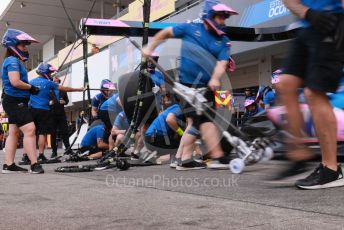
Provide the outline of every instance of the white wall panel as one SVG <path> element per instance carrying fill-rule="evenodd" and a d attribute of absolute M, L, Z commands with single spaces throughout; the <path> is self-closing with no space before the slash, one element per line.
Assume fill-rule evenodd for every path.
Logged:
<path fill-rule="evenodd" d="M 100 88 L 100 83 L 102 79 L 109 78 L 109 49 L 103 51 L 88 58 L 88 70 L 89 82 L 90 88 Z M 71 86 L 74 87 L 82 87 L 84 82 L 84 67 L 83 60 L 82 60 L 72 65 Z M 83 100 L 83 93 L 72 93 L 72 102 L 77 102 Z M 91 97 L 99 93 L 99 91 L 91 91 Z M 87 100 L 87 94 L 86 97 Z"/>

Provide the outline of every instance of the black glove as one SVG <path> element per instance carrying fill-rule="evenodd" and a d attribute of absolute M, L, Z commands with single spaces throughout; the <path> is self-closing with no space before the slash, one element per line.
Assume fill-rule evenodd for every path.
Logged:
<path fill-rule="evenodd" d="M 37 87 L 33 85 L 31 85 L 31 88 L 29 90 L 30 94 L 35 95 L 37 95 L 39 92 L 41 90 Z"/>
<path fill-rule="evenodd" d="M 335 15 L 328 12 L 318 11 L 314 11 L 316 10 L 309 9 L 306 13 L 306 17 L 305 15 L 306 20 L 308 20 L 314 28 L 315 29 L 321 33 L 327 35 L 334 31 L 337 25 L 337 20 L 339 19 Z"/>
<path fill-rule="evenodd" d="M 336 45 L 337 50 L 341 50 L 344 49 L 344 15 L 341 15 L 339 18 L 339 23 L 338 23 L 335 35 L 335 39 Z"/>

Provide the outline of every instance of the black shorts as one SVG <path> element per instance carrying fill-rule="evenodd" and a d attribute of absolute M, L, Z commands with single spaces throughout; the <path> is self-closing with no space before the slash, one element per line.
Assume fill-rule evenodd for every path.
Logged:
<path fill-rule="evenodd" d="M 151 151 L 157 151 L 158 155 L 175 154 L 177 151 L 180 144 L 180 138 L 176 136 L 177 137 L 166 137 L 166 138 L 163 136 L 145 136 L 145 146 Z"/>
<path fill-rule="evenodd" d="M 185 117 L 190 118 L 192 118 L 194 121 L 197 117 L 197 120 L 201 123 L 213 121 L 204 115 L 198 116 L 196 112 L 196 109 L 190 104 L 185 101 L 182 97 L 178 96 L 177 97 L 183 113 Z M 208 106 L 214 109 L 215 109 L 215 99 L 214 92 L 210 90 L 207 90 L 204 95 L 208 102 Z M 209 111 L 207 111 L 214 119 L 215 115 L 213 112 Z M 183 84 L 189 87 L 192 87 L 189 85 Z"/>
<path fill-rule="evenodd" d="M 39 135 L 44 135 L 48 134 L 52 132 L 53 122 L 53 117 L 50 111 L 50 110 L 35 109 L 33 108 L 32 107 L 31 112 L 36 128 L 36 134 Z"/>
<path fill-rule="evenodd" d="M 16 97 L 14 97 L 4 94 L 2 104 L 5 111 L 8 117 L 9 123 L 10 124 L 14 124 L 18 126 L 19 127 L 21 127 L 29 123 L 33 122 L 33 119 L 30 111 L 28 107 L 28 99 Z"/>
<path fill-rule="evenodd" d="M 329 36 L 323 35 L 311 28 L 304 28 L 299 33 L 295 40 L 293 41 L 285 67 L 286 67 L 285 73 L 299 77 L 304 80 L 304 86 L 315 90 L 319 90 L 325 92 L 334 92 L 337 90 L 342 74 L 344 63 L 344 50 L 336 50 L 336 45 L 333 39 L 333 36 Z"/>

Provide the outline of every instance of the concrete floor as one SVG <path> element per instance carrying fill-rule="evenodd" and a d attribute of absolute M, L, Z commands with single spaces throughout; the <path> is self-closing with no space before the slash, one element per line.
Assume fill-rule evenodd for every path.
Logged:
<path fill-rule="evenodd" d="M 286 163 L 278 160 L 265 163 L 247 167 L 244 173 L 240 175 L 234 175 L 227 171 L 199 170 L 195 171 L 181 172 L 170 169 L 167 165 L 144 167 L 133 167 L 126 171 L 118 171 L 113 169 L 83 173 L 64 174 L 53 172 L 56 167 L 70 164 L 66 163 L 43 165 L 46 173 L 42 175 L 18 174 L 5 175 L 0 173 L 0 229 L 135 229 L 281 229 L 344 229 L 344 188 L 313 191 L 302 191 L 293 187 L 293 180 L 277 183 L 269 183 L 266 179 Z M 0 155 L 1 163 L 3 158 L 2 150 Z M 18 150 L 18 160 L 20 154 Z"/>

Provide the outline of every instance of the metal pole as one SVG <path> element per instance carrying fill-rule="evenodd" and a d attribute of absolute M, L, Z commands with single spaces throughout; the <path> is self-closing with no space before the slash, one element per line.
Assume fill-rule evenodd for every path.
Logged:
<path fill-rule="evenodd" d="M 104 0 L 101 0 L 100 3 L 100 18 L 102 18 L 103 20 L 104 16 Z"/>

